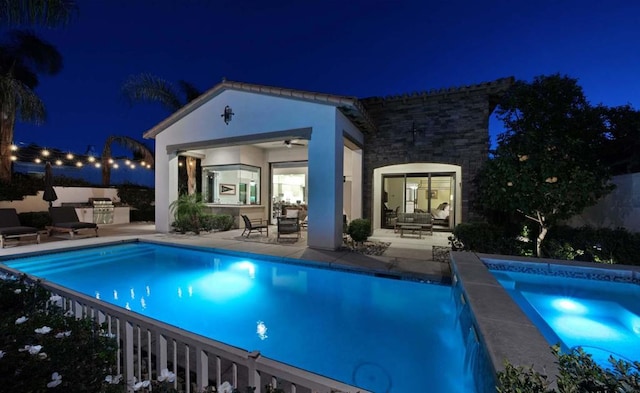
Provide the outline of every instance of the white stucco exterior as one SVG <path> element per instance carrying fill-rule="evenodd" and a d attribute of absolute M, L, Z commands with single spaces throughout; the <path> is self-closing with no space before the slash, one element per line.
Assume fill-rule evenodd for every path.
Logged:
<path fill-rule="evenodd" d="M 342 243 L 342 221 L 347 173 L 350 178 L 347 204 L 352 218 L 362 217 L 362 151 L 345 149 L 345 137 L 351 146 L 363 146 L 363 134 L 337 107 L 335 96 L 289 97 L 226 87 L 224 82 L 219 85 L 145 134 L 145 137 L 154 137 L 156 141 L 156 230 L 163 232 L 169 232 L 171 220 L 169 205 L 178 198 L 178 155 L 198 156 L 203 165 L 243 164 L 262 167 L 261 190 L 261 201 L 266 205 L 269 201 L 269 163 L 292 161 L 308 161 L 308 219 L 309 223 L 307 243 L 311 247 L 323 249 L 337 249 Z M 307 149 L 260 149 L 253 144 L 288 139 L 307 139 Z M 226 107 L 230 107 L 234 114 L 227 125 L 221 116 Z"/>

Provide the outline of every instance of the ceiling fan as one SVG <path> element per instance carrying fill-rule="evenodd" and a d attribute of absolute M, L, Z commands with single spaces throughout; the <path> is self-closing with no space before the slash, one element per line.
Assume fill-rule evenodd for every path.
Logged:
<path fill-rule="evenodd" d="M 305 146 L 305 144 L 297 142 L 294 141 L 296 140 L 284 140 L 284 144 L 287 148 L 291 148 L 293 146 Z"/>

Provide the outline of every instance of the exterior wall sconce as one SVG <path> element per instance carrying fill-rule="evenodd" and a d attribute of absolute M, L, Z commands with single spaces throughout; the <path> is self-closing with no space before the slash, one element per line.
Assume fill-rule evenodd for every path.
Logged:
<path fill-rule="evenodd" d="M 221 118 L 222 116 L 224 121 L 227 126 L 232 119 L 232 117 L 234 114 L 231 107 L 227 105 L 224 109 L 223 114 L 221 114 Z"/>

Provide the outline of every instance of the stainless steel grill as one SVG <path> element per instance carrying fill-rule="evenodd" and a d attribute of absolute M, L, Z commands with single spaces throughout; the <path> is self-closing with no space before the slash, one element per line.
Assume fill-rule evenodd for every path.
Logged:
<path fill-rule="evenodd" d="M 97 224 L 113 224 L 114 218 L 115 206 L 110 198 L 90 198 L 89 202 L 93 207 L 93 222 Z"/>

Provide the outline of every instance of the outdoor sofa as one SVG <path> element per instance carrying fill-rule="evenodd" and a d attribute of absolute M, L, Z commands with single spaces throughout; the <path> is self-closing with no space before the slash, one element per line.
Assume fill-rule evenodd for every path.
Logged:
<path fill-rule="evenodd" d="M 413 232 L 417 231 L 420 239 L 423 231 L 433 235 L 433 217 L 431 213 L 398 213 L 395 223 L 395 229 L 400 232 L 401 237 L 404 237 L 404 230 L 410 230 Z"/>

